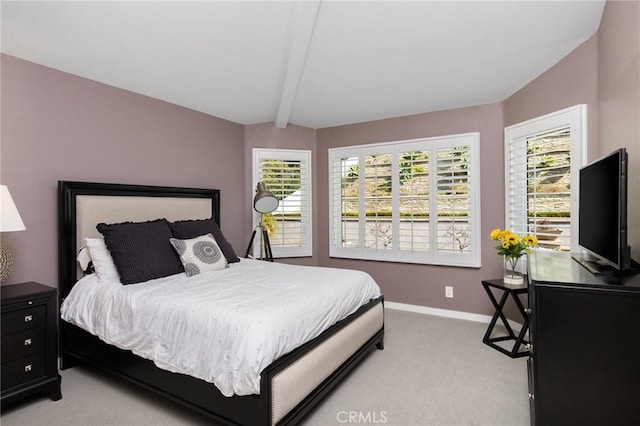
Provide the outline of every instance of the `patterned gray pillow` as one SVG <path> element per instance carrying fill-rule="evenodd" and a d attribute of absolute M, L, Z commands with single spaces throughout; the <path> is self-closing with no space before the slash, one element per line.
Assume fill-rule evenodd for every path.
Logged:
<path fill-rule="evenodd" d="M 171 237 L 170 242 L 179 256 L 185 270 L 187 278 L 204 272 L 222 269 L 228 267 L 227 261 L 216 241 L 211 234 L 207 234 L 191 239 L 182 240 Z"/>

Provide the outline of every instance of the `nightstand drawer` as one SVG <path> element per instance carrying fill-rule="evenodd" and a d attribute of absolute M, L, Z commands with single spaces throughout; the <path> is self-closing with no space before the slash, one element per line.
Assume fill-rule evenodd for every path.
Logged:
<path fill-rule="evenodd" d="M 45 377 L 45 358 L 43 354 L 40 354 L 29 357 L 20 359 L 10 362 L 1 364 L 1 388 L 4 390 L 25 383 Z"/>
<path fill-rule="evenodd" d="M 46 310 L 46 306 L 38 306 L 30 308 L 6 313 L 2 313 L 1 333 L 3 336 L 14 333 L 42 327 L 45 321 Z"/>
<path fill-rule="evenodd" d="M 3 336 L 1 351 L 1 358 L 2 364 L 16 359 L 34 355 L 43 351 L 45 342 L 45 331 L 44 327 Z"/>

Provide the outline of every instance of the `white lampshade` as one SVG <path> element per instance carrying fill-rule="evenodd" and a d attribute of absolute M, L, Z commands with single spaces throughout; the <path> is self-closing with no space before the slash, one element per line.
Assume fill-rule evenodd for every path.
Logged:
<path fill-rule="evenodd" d="M 6 185 L 0 185 L 0 232 L 20 231 L 27 230 L 23 222 Z"/>

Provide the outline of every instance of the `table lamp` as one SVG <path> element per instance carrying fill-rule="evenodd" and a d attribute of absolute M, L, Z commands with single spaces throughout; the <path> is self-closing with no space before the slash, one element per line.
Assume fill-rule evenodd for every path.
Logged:
<path fill-rule="evenodd" d="M 22 220 L 6 185 L 0 185 L 0 232 L 10 232 L 27 230 Z M 13 260 L 9 251 L 0 245 L 0 282 L 5 282 L 12 270 L 13 264 Z"/>

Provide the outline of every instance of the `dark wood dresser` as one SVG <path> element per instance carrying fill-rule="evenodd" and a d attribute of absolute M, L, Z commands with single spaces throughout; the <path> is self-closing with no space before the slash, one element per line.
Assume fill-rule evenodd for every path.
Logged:
<path fill-rule="evenodd" d="M 58 314 L 57 289 L 33 282 L 28 282 L 20 284 L 1 286 L 1 388 L 0 393 L 2 406 L 34 394 L 45 393 L 54 401 L 62 398 L 60 386 L 61 380 L 57 365 L 58 343 Z"/>
<path fill-rule="evenodd" d="M 529 301 L 530 305 L 530 357 L 528 361 L 529 385 L 532 425 L 550 426 L 557 425 L 640 425 L 640 274 L 617 276 L 613 274 L 594 275 L 571 258 L 570 254 L 560 253 L 536 252 L 528 256 Z"/>

